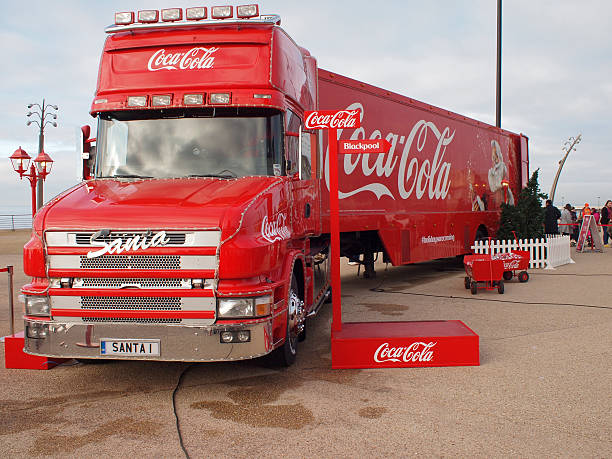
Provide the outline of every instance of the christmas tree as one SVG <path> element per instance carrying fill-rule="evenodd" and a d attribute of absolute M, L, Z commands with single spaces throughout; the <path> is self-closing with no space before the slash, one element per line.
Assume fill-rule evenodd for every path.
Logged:
<path fill-rule="evenodd" d="M 544 209 L 542 206 L 542 199 L 546 199 L 547 195 L 540 192 L 538 181 L 538 176 L 539 168 L 532 175 L 526 186 L 521 191 L 515 207 L 514 205 L 501 204 L 501 211 L 499 227 L 497 233 L 497 238 L 501 240 L 515 238 L 513 231 L 518 239 L 543 238 L 544 234 L 543 224 L 544 220 Z"/>

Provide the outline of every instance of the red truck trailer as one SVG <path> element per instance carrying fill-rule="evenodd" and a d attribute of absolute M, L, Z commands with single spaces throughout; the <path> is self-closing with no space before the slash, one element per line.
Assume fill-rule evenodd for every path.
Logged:
<path fill-rule="evenodd" d="M 303 112 L 318 109 L 361 109 L 361 128 L 339 130 L 339 139 L 387 139 L 392 145 L 388 154 L 348 154 L 340 163 L 341 253 L 364 264 L 366 275 L 374 276 L 373 261 L 378 252 L 394 266 L 468 253 L 474 239 L 493 234 L 502 202 L 512 202 L 528 176 L 527 138 L 318 68 L 315 58 L 286 34 L 277 15 L 261 15 L 256 4 L 247 6 L 153 10 L 117 13 L 103 49 L 91 115 L 97 119 L 97 139 L 89 138 L 89 127 L 83 127 L 83 181 L 50 201 L 34 217 L 32 238 L 24 248 L 24 270 L 33 280 L 21 290 L 25 297 L 25 352 L 36 355 L 88 359 L 135 359 L 193 361 L 221 361 L 253 358 L 274 352 L 281 365 L 294 362 L 299 339 L 305 336 L 305 318 L 316 314 L 329 293 L 329 184 L 327 141 L 320 132 L 304 129 Z"/>

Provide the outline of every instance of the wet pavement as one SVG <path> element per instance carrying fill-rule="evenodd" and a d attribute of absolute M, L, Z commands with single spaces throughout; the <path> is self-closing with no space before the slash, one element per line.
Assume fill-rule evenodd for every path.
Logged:
<path fill-rule="evenodd" d="M 297 362 L 289 369 L 276 369 L 265 359 L 231 363 L 197 364 L 113 361 L 89 366 L 71 361 L 50 371 L 8 370 L 0 367 L 0 456 L 5 457 L 43 456 L 182 457 L 171 399 L 180 375 L 186 371 L 175 398 L 184 445 L 191 457 L 336 457 L 431 456 L 612 457 L 612 303 L 607 289 L 612 276 L 612 250 L 600 254 L 574 254 L 575 263 L 552 270 L 531 270 L 529 283 L 507 282 L 505 295 L 483 290 L 473 296 L 463 287 L 464 268 L 452 259 L 396 268 L 378 266 L 376 279 L 356 278 L 357 268 L 343 263 L 342 301 L 344 321 L 462 320 L 480 336 L 481 366 L 444 368 L 331 370 L 330 334 L 331 306 L 307 322 L 307 339 L 300 344 Z M 0 268 L 10 263 L 21 269 L 20 245 L 28 239 L 27 232 L 0 232 Z M 0 272 L 0 306 L 7 305 L 7 282 Z M 0 307 L 0 333 L 8 334 L 8 312 Z M 17 288 L 27 279 L 17 272 L 15 284 Z"/>

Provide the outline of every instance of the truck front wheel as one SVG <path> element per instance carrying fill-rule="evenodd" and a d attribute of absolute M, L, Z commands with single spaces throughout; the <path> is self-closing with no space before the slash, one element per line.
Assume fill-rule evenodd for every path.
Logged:
<path fill-rule="evenodd" d="M 298 337 L 303 327 L 304 317 L 303 301 L 299 298 L 298 291 L 298 286 L 296 277 L 294 272 L 291 278 L 291 282 L 287 302 L 287 326 L 285 342 L 282 346 L 274 351 L 274 359 L 277 364 L 287 367 L 293 364 L 296 358 Z"/>

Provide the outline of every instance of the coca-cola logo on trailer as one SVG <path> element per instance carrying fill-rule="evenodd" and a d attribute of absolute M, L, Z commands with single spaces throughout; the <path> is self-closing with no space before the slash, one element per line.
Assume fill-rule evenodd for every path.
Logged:
<path fill-rule="evenodd" d="M 215 57 L 212 55 L 220 49 L 213 46 L 209 48 L 201 47 L 195 47 L 185 52 L 167 53 L 165 49 L 160 49 L 151 56 L 148 62 L 148 71 L 171 70 L 183 70 L 208 69 L 213 68 Z"/>
<path fill-rule="evenodd" d="M 409 345 L 410 346 L 391 347 L 388 342 L 385 342 L 376 350 L 373 357 L 375 362 L 379 363 L 390 362 L 431 362 L 434 355 L 432 348 L 438 343 L 434 342 L 425 343 L 423 342 L 415 342 Z"/>
<path fill-rule="evenodd" d="M 420 200 L 424 197 L 443 201 L 447 197 L 451 183 L 450 175 L 451 163 L 445 160 L 447 146 L 453 141 L 456 132 L 447 127 L 442 129 L 430 121 L 420 120 L 414 124 L 408 134 L 389 132 L 383 137 L 392 145 L 387 153 L 375 154 L 373 161 L 370 154 L 353 154 L 344 156 L 343 170 L 346 176 L 362 173 L 364 177 L 374 177 L 370 183 L 351 190 L 339 190 L 339 198 L 343 199 L 367 191 L 374 193 L 379 200 L 383 196 L 388 196 L 392 199 L 407 199 L 413 196 Z M 376 128 L 368 136 L 364 128 L 360 126 L 351 133 L 350 140 L 383 138 L 382 132 Z M 351 112 L 358 111 L 362 118 L 366 115 L 361 103 L 352 103 L 345 111 Z M 329 151 L 325 161 L 325 182 L 329 190 Z M 395 187 L 389 187 L 389 180 L 384 179 L 396 175 L 397 179 Z M 399 155 L 394 151 L 403 144 L 403 149 Z M 340 139 L 343 128 L 339 128 L 337 132 Z M 345 186 L 353 181 L 342 181 Z"/>

